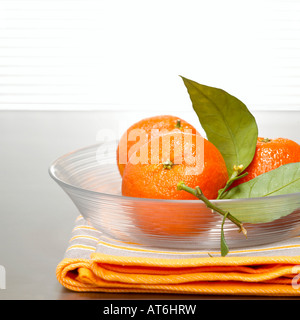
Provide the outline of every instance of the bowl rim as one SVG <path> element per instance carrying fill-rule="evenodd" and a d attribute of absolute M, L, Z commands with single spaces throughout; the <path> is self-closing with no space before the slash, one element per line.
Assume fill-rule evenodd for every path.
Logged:
<path fill-rule="evenodd" d="M 58 162 L 66 158 L 70 155 L 79 152 L 97 147 L 101 145 L 101 143 L 97 143 L 95 144 L 76 149 L 60 156 L 55 160 L 51 163 L 48 169 L 48 172 L 51 178 L 59 184 L 77 191 L 89 193 L 96 194 L 100 196 L 110 197 L 116 199 L 120 199 L 128 201 L 136 201 L 164 203 L 173 203 L 196 204 L 200 204 L 198 199 L 193 200 L 159 199 L 131 197 L 116 194 L 112 194 L 100 192 L 94 190 L 86 189 L 73 185 L 62 180 L 55 175 L 54 170 Z M 276 200 L 276 199 L 285 198 L 288 196 L 293 197 L 298 195 L 300 198 L 300 192 L 292 193 L 287 194 L 264 197 L 243 198 L 231 199 L 213 199 L 209 201 L 216 203 L 235 203 L 249 201 L 262 201 L 267 198 L 271 200 L 271 199 Z"/>

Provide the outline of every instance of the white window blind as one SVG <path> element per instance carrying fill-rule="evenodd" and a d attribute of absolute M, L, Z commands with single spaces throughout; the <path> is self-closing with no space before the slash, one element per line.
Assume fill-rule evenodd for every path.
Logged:
<path fill-rule="evenodd" d="M 204 84 L 222 88 L 244 101 L 251 110 L 300 110 L 300 0 L 255 0 L 249 1 L 227 0 L 183 0 L 155 0 L 149 1 L 131 0 L 0 0 L 0 109 L 12 109 L 25 110 L 29 109 L 48 110 L 58 109 L 71 110 L 139 109 L 178 110 L 190 102 L 179 74 Z"/>

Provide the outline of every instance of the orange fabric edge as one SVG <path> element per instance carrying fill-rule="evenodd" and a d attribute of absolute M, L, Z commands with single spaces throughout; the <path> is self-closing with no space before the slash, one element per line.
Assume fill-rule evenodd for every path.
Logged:
<path fill-rule="evenodd" d="M 193 294 L 233 295 L 238 295 L 291 296 L 300 296 L 300 289 L 294 289 L 291 284 L 282 284 L 282 282 L 286 283 L 286 281 L 280 281 L 280 279 L 275 279 L 275 283 L 262 282 L 256 283 L 237 281 L 203 281 L 183 283 L 168 283 L 162 284 L 140 283 L 121 283 L 117 281 L 108 281 L 101 278 L 92 271 L 92 263 L 100 263 L 98 253 L 97 255 L 97 262 L 86 259 L 64 259 L 58 264 L 56 272 L 58 281 L 68 289 L 79 292 L 120 292 L 137 293 L 141 292 L 148 293 L 170 293 Z M 272 263 L 274 259 L 266 257 L 260 257 L 255 263 L 267 262 Z M 300 261 L 296 259 L 290 259 L 291 257 L 282 257 L 283 264 Z M 115 264 L 118 257 L 107 257 L 110 261 L 114 260 Z M 225 264 L 231 264 L 228 260 Z M 276 258 L 276 265 L 279 259 Z M 232 264 L 238 261 L 231 261 Z M 217 262 L 212 261 L 212 265 Z M 193 263 L 196 261 L 188 261 Z"/>

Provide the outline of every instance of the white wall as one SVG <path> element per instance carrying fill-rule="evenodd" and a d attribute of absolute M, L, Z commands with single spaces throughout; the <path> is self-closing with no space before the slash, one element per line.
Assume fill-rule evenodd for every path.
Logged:
<path fill-rule="evenodd" d="M 238 97 L 252 110 L 300 110 L 300 0 L 253 0 L 249 1 L 233 0 L 96 0 L 0 0 L 0 109 L 76 110 L 155 110 L 175 113 L 191 105 L 179 74 L 204 84 L 219 87 Z"/>

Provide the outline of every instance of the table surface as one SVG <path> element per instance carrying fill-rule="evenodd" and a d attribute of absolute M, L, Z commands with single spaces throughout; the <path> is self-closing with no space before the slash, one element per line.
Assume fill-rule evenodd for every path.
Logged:
<path fill-rule="evenodd" d="M 50 177 L 48 173 L 48 168 L 52 161 L 64 154 L 78 148 L 96 143 L 99 132 L 104 128 L 117 131 L 120 124 L 129 113 L 122 112 L 103 112 L 92 111 L 88 112 L 54 111 L 1 111 L 0 116 L 0 159 L 1 169 L 0 190 L 1 194 L 0 253 L 0 265 L 4 266 L 6 273 L 6 289 L 0 290 L 0 300 L 13 299 L 47 300 L 72 299 L 150 299 L 232 299 L 237 297 L 157 294 L 78 293 L 67 290 L 58 283 L 55 273 L 56 266 L 61 260 L 67 247 L 75 219 L 78 215 L 77 209 L 66 195 Z M 270 112 L 259 112 L 256 116 L 260 126 L 262 134 L 268 133 L 272 137 L 280 135 L 292 138 L 300 142 L 300 133 L 296 131 L 300 124 L 300 112 L 273 112 L 270 118 Z M 135 113 L 132 119 L 148 115 L 147 113 Z M 238 297 L 242 299 L 247 299 L 252 297 Z"/>

